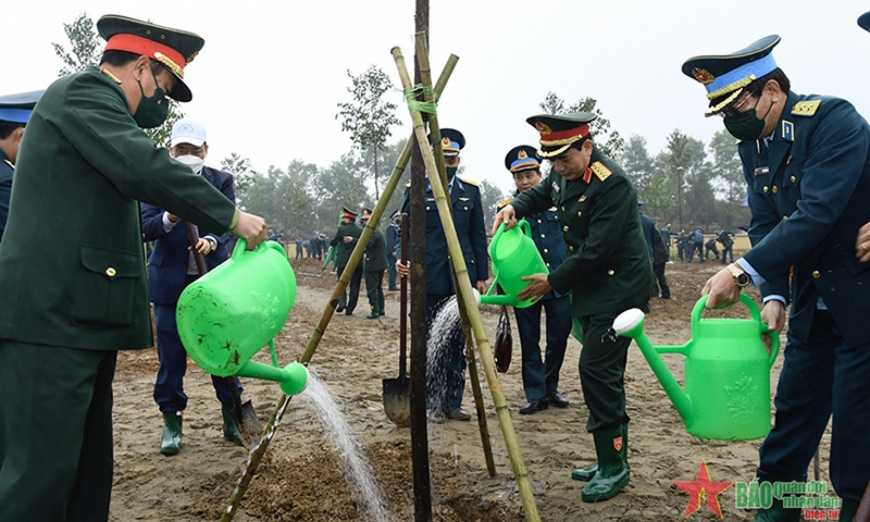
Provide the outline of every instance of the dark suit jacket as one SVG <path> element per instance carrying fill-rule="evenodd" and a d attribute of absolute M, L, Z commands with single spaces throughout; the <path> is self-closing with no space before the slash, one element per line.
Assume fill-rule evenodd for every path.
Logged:
<path fill-rule="evenodd" d="M 14 169 L 1 149 L 0 152 L 0 239 L 2 239 L 2 235 L 5 228 L 8 214 L 12 185 Z"/>
<path fill-rule="evenodd" d="M 339 226 L 335 235 L 329 245 L 337 247 L 335 261 L 336 268 L 341 269 L 347 266 L 350 257 L 362 233 L 363 228 L 355 223 L 348 223 Z M 353 241 L 346 243 L 342 240 L 346 236 L 353 237 Z M 359 267 L 361 269 L 362 260 Z"/>
<path fill-rule="evenodd" d="M 870 130 L 864 118 L 845 100 L 814 95 L 805 96 L 790 92 L 782 116 L 776 127 L 767 153 L 761 142 L 743 142 L 738 147 L 748 185 L 749 203 L 752 213 L 749 235 L 754 247 L 743 257 L 768 283 L 761 288 L 763 295 L 787 295 L 789 267 L 794 266 L 792 285 L 792 306 L 788 330 L 807 342 L 819 296 L 823 299 L 846 343 L 854 346 L 870 342 L 870 331 L 865 322 L 870 312 L 870 263 L 860 263 L 854 252 L 859 228 L 870 220 Z"/>
<path fill-rule="evenodd" d="M 365 252 L 364 272 L 374 272 L 387 269 L 386 246 L 386 241 L 384 233 L 379 228 L 375 228 L 367 246 Z"/>
<path fill-rule="evenodd" d="M 17 160 L 10 213 L 0 248 L 0 295 L 9 306 L 0 306 L 0 338 L 29 343 L 94 350 L 142 349 L 153 346 L 138 200 L 160 206 L 185 219 L 218 233 L 231 228 L 238 209 L 223 194 L 185 165 L 171 159 L 165 148 L 159 147 L 135 124 L 120 86 L 93 66 L 59 79 L 46 90 L 30 118 Z M 46 231 L 63 231 L 46 241 Z"/>
<path fill-rule="evenodd" d="M 456 176 L 453 181 L 453 187 L 450 193 L 454 224 L 472 286 L 479 280 L 487 280 L 488 273 L 487 240 L 480 192 L 475 182 Z M 432 295 L 449 295 L 455 293 L 451 273 L 446 236 L 442 227 L 431 186 L 427 186 L 426 195 L 426 293 Z M 410 213 L 410 185 L 405 192 L 402 213 Z"/>
<path fill-rule="evenodd" d="M 590 166 L 585 177 L 568 182 L 553 169 L 545 180 L 511 202 L 519 219 L 545 210 L 554 205 L 560 210 L 559 219 L 562 225 L 563 237 L 569 251 L 567 260 L 547 277 L 553 289 L 563 293 L 572 291 L 572 315 L 576 317 L 588 316 L 598 313 L 612 313 L 646 305 L 651 295 L 653 273 L 648 249 L 642 233 L 635 189 L 621 167 L 594 147 Z"/>
<path fill-rule="evenodd" d="M 142 203 L 141 208 L 143 237 L 144 242 L 155 241 L 154 250 L 149 258 L 148 275 L 148 285 L 150 300 L 155 303 L 164 304 L 176 303 L 185 286 L 190 253 L 188 249 L 190 245 L 185 221 L 180 219 L 169 233 L 165 232 L 163 220 L 164 209 L 155 205 Z M 211 236 L 217 240 L 218 247 L 206 257 L 208 268 L 212 269 L 226 260 L 228 256 L 226 245 L 233 237 L 232 233 L 215 234 L 199 226 L 198 230 L 200 237 Z M 231 201 L 235 203 L 233 176 L 228 173 L 203 166 L 201 175 L 217 188 Z"/>

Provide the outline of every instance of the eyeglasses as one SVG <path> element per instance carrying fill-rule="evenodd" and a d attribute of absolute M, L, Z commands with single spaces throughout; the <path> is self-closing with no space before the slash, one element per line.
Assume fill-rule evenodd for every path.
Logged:
<path fill-rule="evenodd" d="M 727 107 L 719 112 L 718 115 L 723 118 L 727 116 L 732 116 L 740 113 L 739 109 L 749 100 L 757 96 L 758 92 L 753 92 L 741 102 L 738 104 Z M 756 107 L 760 100 L 759 96 L 756 100 Z"/>

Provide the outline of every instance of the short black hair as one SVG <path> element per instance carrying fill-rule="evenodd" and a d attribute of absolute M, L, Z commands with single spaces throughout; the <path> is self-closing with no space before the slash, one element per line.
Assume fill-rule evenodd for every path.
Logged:
<path fill-rule="evenodd" d="M 781 68 L 776 68 L 775 70 L 753 81 L 745 87 L 745 91 L 750 93 L 750 96 L 757 97 L 761 92 L 768 81 L 773 80 L 777 82 L 783 92 L 787 94 L 790 92 L 790 81 L 784 72 Z M 710 106 L 716 106 L 732 94 L 730 92 L 711 101 Z"/>
<path fill-rule="evenodd" d="M 16 129 L 25 127 L 24 123 L 4 121 L 0 119 L 0 140 L 4 140 L 8 138 Z"/>
<path fill-rule="evenodd" d="M 573 148 L 579 151 L 581 151 L 584 143 L 587 141 L 591 141 L 592 137 L 591 133 L 578 140 L 572 143 L 569 147 L 569 148 Z"/>

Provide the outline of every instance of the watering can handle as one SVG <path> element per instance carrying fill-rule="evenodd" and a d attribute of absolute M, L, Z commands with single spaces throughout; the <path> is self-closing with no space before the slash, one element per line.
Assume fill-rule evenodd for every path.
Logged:
<path fill-rule="evenodd" d="M 746 294 L 741 292 L 738 299 L 749 309 L 753 320 L 759 324 L 760 328 L 760 333 L 768 333 L 769 331 L 766 325 L 761 321 L 760 312 L 754 300 Z M 697 328 L 701 314 L 705 308 L 709 294 L 705 294 L 697 301 L 692 314 L 692 328 L 694 332 Z M 772 344 L 769 359 L 769 367 L 772 367 L 778 353 L 780 346 L 779 335 L 773 330 L 770 336 Z"/>
<path fill-rule="evenodd" d="M 523 219 L 520 219 L 517 224 L 521 229 L 526 236 L 531 237 L 532 237 L 531 229 L 531 225 L 530 224 L 527 220 Z"/>
<path fill-rule="evenodd" d="M 246 239 L 242 238 L 238 238 L 237 242 L 231 255 L 231 259 L 237 259 L 248 252 Z M 263 248 L 271 248 L 283 253 L 282 247 L 276 241 L 263 241 L 256 247 L 249 252 L 253 252 Z"/>

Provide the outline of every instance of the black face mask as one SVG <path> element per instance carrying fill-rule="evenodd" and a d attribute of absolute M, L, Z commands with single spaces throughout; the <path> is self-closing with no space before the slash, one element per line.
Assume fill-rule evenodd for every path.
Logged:
<path fill-rule="evenodd" d="M 447 179 L 450 180 L 454 177 L 458 169 L 458 167 L 445 167 Z"/>
<path fill-rule="evenodd" d="M 724 124 L 729 133 L 736 138 L 743 141 L 754 141 L 760 139 L 764 130 L 765 124 L 765 119 L 772 109 L 773 103 L 771 103 L 767 112 L 762 119 L 758 119 L 755 107 L 743 113 L 729 114 L 724 116 Z"/>
<path fill-rule="evenodd" d="M 140 80 L 138 82 L 142 96 L 136 111 L 133 115 L 134 119 L 141 128 L 154 128 L 158 127 L 164 123 L 168 114 L 168 102 L 163 91 L 159 86 L 154 70 L 149 65 L 156 88 L 154 94 L 150 97 L 146 97 Z"/>

